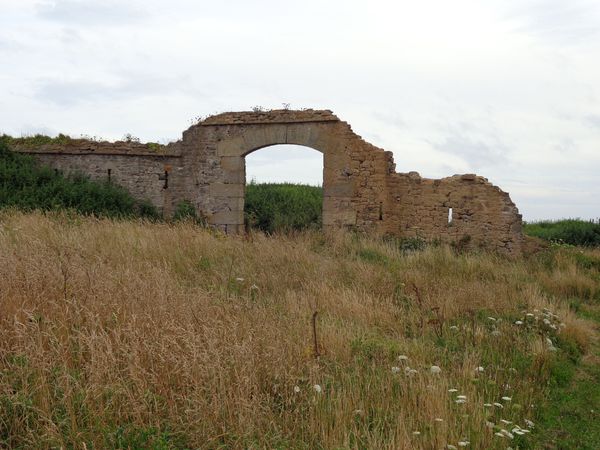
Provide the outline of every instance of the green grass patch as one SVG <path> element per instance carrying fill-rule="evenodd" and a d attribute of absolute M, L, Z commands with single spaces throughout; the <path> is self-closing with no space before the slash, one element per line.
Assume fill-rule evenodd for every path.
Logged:
<path fill-rule="evenodd" d="M 584 246 L 600 246 L 600 222 L 587 221 L 576 219 L 566 219 L 554 221 L 548 220 L 523 224 L 523 229 L 526 234 L 552 242 L 564 244 Z"/>
<path fill-rule="evenodd" d="M 246 185 L 245 208 L 245 221 L 247 227 L 261 230 L 267 233 L 287 232 L 313 228 L 320 228 L 322 224 L 322 187 L 288 183 L 259 183 L 251 182 Z"/>

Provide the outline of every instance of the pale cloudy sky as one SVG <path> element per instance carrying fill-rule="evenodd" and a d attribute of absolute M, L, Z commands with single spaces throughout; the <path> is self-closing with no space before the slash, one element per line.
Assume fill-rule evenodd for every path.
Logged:
<path fill-rule="evenodd" d="M 38 132 L 98 136 L 113 140 L 130 133 L 148 141 L 177 140 L 192 118 L 230 110 L 247 110 L 256 105 L 275 109 L 288 102 L 292 108 L 330 108 L 368 141 L 394 153 L 398 172 L 417 171 L 429 178 L 472 172 L 480 174 L 510 193 L 526 220 L 567 217 L 600 218 L 600 0 L 422 0 L 418 1 L 348 0 L 211 0 L 0 0 L 0 132 L 18 135 Z M 321 182 L 321 154 L 312 150 L 276 147 L 259 151 L 248 157 L 248 179 Z"/>

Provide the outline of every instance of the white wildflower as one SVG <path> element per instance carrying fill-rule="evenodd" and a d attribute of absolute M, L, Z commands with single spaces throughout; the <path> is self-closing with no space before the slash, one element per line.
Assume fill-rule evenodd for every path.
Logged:
<path fill-rule="evenodd" d="M 489 403 L 484 403 L 484 407 L 492 407 L 493 405 Z"/>
<path fill-rule="evenodd" d="M 461 399 L 466 400 L 467 398 L 467 396 L 463 395 L 459 395 L 458 394 L 457 399 Z"/>
<path fill-rule="evenodd" d="M 443 422 L 443 419 L 441 418 L 435 418 L 434 420 L 435 422 L 439 422 L 439 423 Z"/>
<path fill-rule="evenodd" d="M 494 403 L 493 404 L 493 405 L 499 408 L 503 408 L 505 407 L 501 404 L 496 402 Z"/>
<path fill-rule="evenodd" d="M 448 392 L 453 393 L 458 392 L 458 390 L 454 388 L 450 388 L 452 389 L 448 389 Z"/>
<path fill-rule="evenodd" d="M 435 374 L 439 374 L 441 372 L 441 368 L 439 366 L 433 365 L 432 365 L 430 369 L 431 373 Z"/>
<path fill-rule="evenodd" d="M 313 388 L 317 393 L 321 393 L 322 391 L 322 389 L 320 385 L 319 384 L 315 384 L 313 387 Z"/>
<path fill-rule="evenodd" d="M 449 444 L 447 444 L 446 447 L 446 449 L 451 450 L 458 450 L 456 446 Z"/>
<path fill-rule="evenodd" d="M 496 320 L 496 318 L 492 317 L 488 317 L 488 320 L 493 321 L 495 322 Z"/>
<path fill-rule="evenodd" d="M 504 401 L 511 401 L 512 399 L 512 398 L 507 396 L 503 396 L 502 399 Z"/>
<path fill-rule="evenodd" d="M 411 434 L 415 435 L 419 435 L 422 433 L 419 431 L 413 431 L 413 433 Z"/>
<path fill-rule="evenodd" d="M 500 423 L 501 422 L 506 425 L 510 424 L 513 422 L 504 419 L 500 419 Z"/>
<path fill-rule="evenodd" d="M 449 327 L 450 329 L 454 331 L 458 331 L 459 329 L 459 327 L 455 325 L 453 325 Z"/>
<path fill-rule="evenodd" d="M 532 428 L 534 428 L 535 427 L 534 422 L 530 421 L 532 420 L 525 419 L 524 421 L 527 426 L 527 427 Z"/>
<path fill-rule="evenodd" d="M 520 320 L 518 320 L 514 322 L 516 323 L 514 324 L 518 325 L 522 325 L 524 323 Z"/>
<path fill-rule="evenodd" d="M 545 325 L 550 325 L 551 322 L 546 318 L 545 319 L 544 317 L 543 322 Z"/>
<path fill-rule="evenodd" d="M 505 436 L 511 439 L 515 438 L 514 437 L 514 435 L 508 431 L 502 428 L 500 432 Z"/>
<path fill-rule="evenodd" d="M 299 393 L 300 391 L 300 387 L 296 385 L 293 389 L 295 393 Z"/>
<path fill-rule="evenodd" d="M 529 317 L 534 317 L 534 314 L 532 313 L 527 313 L 526 316 Z"/>
<path fill-rule="evenodd" d="M 393 366 L 391 368 L 391 372 L 395 374 L 395 373 L 399 373 L 401 369 L 399 368 L 401 367 Z"/>
<path fill-rule="evenodd" d="M 404 361 L 408 360 L 408 357 L 405 355 L 399 355 L 398 358 L 399 361 Z"/>
<path fill-rule="evenodd" d="M 455 403 L 460 404 L 466 403 L 466 399 L 460 398 L 456 400 L 455 399 Z"/>
<path fill-rule="evenodd" d="M 459 441 L 458 444 L 459 447 L 465 447 L 469 445 L 471 443 L 468 441 Z"/>
<path fill-rule="evenodd" d="M 238 277 L 235 279 L 237 282 L 243 282 L 244 280 L 244 278 Z"/>
<path fill-rule="evenodd" d="M 485 370 L 483 366 L 479 366 L 475 368 L 475 371 L 478 372 L 484 372 L 484 370 Z"/>
<path fill-rule="evenodd" d="M 493 429 L 495 425 L 494 423 L 490 421 L 486 421 L 485 423 L 487 427 Z"/>

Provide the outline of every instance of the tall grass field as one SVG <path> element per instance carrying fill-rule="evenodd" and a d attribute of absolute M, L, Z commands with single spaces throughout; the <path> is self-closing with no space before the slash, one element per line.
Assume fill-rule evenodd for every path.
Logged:
<path fill-rule="evenodd" d="M 600 429 L 597 410 L 599 397 L 597 325 L 600 320 L 600 250 L 555 247 L 521 261 L 484 253 L 459 255 L 444 246 L 407 253 L 399 243 L 350 234 L 323 234 L 309 231 L 272 237 L 253 232 L 243 238 L 226 237 L 188 222 L 172 223 L 90 217 L 68 213 L 25 213 L 4 209 L 0 219 L 0 448 L 41 448 L 140 448 L 419 449 L 468 448 L 481 449 L 598 448 Z"/>
<path fill-rule="evenodd" d="M 596 243 L 597 224 L 578 221 L 526 224 L 525 231 L 558 244 L 516 260 L 485 252 L 457 253 L 451 248 L 343 232 L 321 233 L 322 188 L 313 186 L 250 183 L 247 187 L 245 212 L 249 233 L 238 238 L 204 228 L 191 203 L 178 204 L 173 221 L 162 220 L 151 206 L 136 201 L 120 187 L 74 175 L 61 175 L 7 149 L 7 137 L 0 138 L 0 448 L 13 449 L 503 449 L 600 449 L 600 249 Z M 37 135 L 34 143 L 46 142 Z"/>

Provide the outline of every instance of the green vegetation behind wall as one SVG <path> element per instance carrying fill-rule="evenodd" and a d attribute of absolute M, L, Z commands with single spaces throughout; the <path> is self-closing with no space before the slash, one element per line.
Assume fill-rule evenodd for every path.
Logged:
<path fill-rule="evenodd" d="M 34 159 L 30 156 L 14 152 L 9 149 L 6 135 L 0 138 L 0 208 L 7 208 L 11 207 L 25 211 L 40 210 L 71 209 L 83 214 L 110 217 L 136 217 L 159 218 L 159 212 L 148 202 L 140 202 L 134 199 L 125 189 L 107 182 L 95 182 L 80 174 L 65 175 L 48 167 L 38 165 Z"/>
<path fill-rule="evenodd" d="M 523 230 L 526 234 L 540 238 L 548 241 L 573 245 L 588 246 L 600 246 L 600 222 L 587 221 L 576 219 L 567 219 L 555 221 L 544 221 L 528 223 L 524 224 Z"/>
<path fill-rule="evenodd" d="M 272 183 L 258 184 L 252 181 L 246 186 L 245 209 L 245 222 L 248 227 L 258 229 L 268 233 L 285 232 L 310 228 L 320 228 L 322 223 L 322 187 L 298 184 L 284 183 Z"/>

